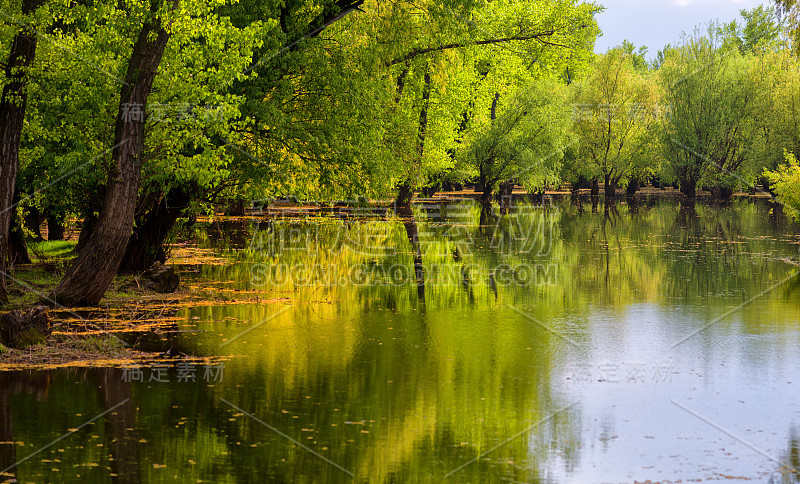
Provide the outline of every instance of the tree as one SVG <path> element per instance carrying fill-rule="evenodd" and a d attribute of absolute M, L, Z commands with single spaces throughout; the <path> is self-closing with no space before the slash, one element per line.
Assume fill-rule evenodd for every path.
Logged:
<path fill-rule="evenodd" d="M 140 180 L 146 116 L 131 114 L 136 108 L 145 113 L 152 86 L 171 34 L 167 28 L 167 16 L 175 13 L 179 5 L 179 0 L 161 1 L 152 2 L 132 51 L 121 91 L 119 110 L 115 125 L 114 147 L 112 151 L 113 166 L 109 171 L 102 211 L 96 228 L 85 246 L 62 279 L 48 298 L 66 305 L 97 304 L 105 293 L 118 269 L 131 233 Z"/>
<path fill-rule="evenodd" d="M 757 134 L 749 151 L 750 164 L 759 176 L 764 169 L 773 170 L 785 162 L 785 152 L 800 154 L 800 61 L 787 50 L 765 52 L 752 60 L 749 72 L 757 96 L 754 117 Z"/>
<path fill-rule="evenodd" d="M 571 85 L 573 104 L 577 107 L 574 128 L 580 139 L 580 157 L 587 165 L 581 170 L 587 178 L 591 179 L 604 177 L 606 197 L 614 197 L 619 183 L 626 183 L 634 175 L 640 178 L 647 162 L 646 150 L 653 131 L 661 115 L 655 83 L 646 72 L 642 72 L 643 65 L 641 59 L 630 53 L 634 49 L 630 46 L 612 49 L 594 62 L 588 76 L 580 82 Z"/>
<path fill-rule="evenodd" d="M 800 1 L 796 0 L 774 0 L 775 3 L 778 9 L 778 14 L 779 18 L 785 16 L 787 20 L 787 26 L 789 35 L 793 41 L 793 49 L 796 55 L 800 55 Z"/>
<path fill-rule="evenodd" d="M 789 213 L 796 221 L 800 222 L 800 165 L 796 156 L 791 153 L 786 153 L 785 158 L 785 163 L 779 166 L 773 171 L 765 170 L 765 175 L 769 180 L 774 191 L 786 208 Z"/>
<path fill-rule="evenodd" d="M 491 202 L 492 193 L 499 183 L 509 181 L 520 182 L 531 190 L 540 190 L 551 184 L 558 173 L 564 150 L 570 142 L 569 129 L 569 113 L 562 87 L 550 79 L 540 79 L 525 88 L 519 89 L 511 100 L 499 105 L 499 94 L 495 99 L 490 115 L 476 118 L 466 137 L 459 157 L 479 174 L 482 191 L 481 202 L 485 206 Z"/>
<path fill-rule="evenodd" d="M 754 143 L 756 94 L 748 72 L 748 58 L 741 55 L 737 49 L 722 46 L 712 30 L 707 36 L 690 38 L 680 47 L 674 50 L 659 71 L 664 94 L 664 103 L 672 108 L 661 134 L 664 154 L 673 176 L 679 180 L 681 192 L 690 199 L 694 198 L 699 184 L 712 188 L 716 196 L 728 198 L 737 185 L 752 183 L 744 177 L 756 175 L 744 169 L 749 147 Z"/>
<path fill-rule="evenodd" d="M 6 280 L 7 262 L 9 255 L 9 230 L 12 216 L 14 212 L 12 206 L 19 163 L 19 153 L 20 141 L 24 123 L 28 91 L 28 71 L 34 61 L 38 41 L 35 28 L 27 23 L 36 10 L 44 4 L 44 0 L 23 0 L 21 11 L 23 18 L 21 26 L 13 38 L 7 60 L 4 65 L 2 94 L 0 94 L 0 211 L 0 265 L 0 302 L 8 302 L 8 290 Z"/>

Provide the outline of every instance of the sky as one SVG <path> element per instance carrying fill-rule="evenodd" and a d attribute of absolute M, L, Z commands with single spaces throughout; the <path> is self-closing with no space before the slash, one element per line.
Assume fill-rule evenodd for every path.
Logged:
<path fill-rule="evenodd" d="M 668 43 L 676 44 L 682 31 L 692 32 L 697 25 L 706 23 L 710 20 L 717 19 L 726 22 L 738 18 L 740 9 L 751 9 L 761 4 L 772 5 L 768 0 L 594 0 L 607 8 L 596 18 L 603 33 L 597 40 L 595 52 L 601 53 L 627 39 L 637 46 L 646 45 L 649 49 L 647 57 L 652 59 L 661 48 Z"/>

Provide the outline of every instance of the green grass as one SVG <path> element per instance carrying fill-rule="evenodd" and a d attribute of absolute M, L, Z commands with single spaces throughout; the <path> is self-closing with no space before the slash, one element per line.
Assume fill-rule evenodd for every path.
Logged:
<path fill-rule="evenodd" d="M 91 353 L 112 354 L 124 351 L 126 347 L 120 339 L 110 335 L 92 335 L 75 341 L 74 346 L 78 350 Z"/>
<path fill-rule="evenodd" d="M 40 261 L 50 259 L 62 259 L 68 256 L 77 243 L 77 241 L 71 240 L 66 240 L 62 241 L 47 241 L 29 242 L 28 248 L 33 260 Z"/>

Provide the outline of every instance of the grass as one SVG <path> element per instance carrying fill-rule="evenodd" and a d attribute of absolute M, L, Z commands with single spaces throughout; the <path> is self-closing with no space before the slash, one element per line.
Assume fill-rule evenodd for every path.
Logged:
<path fill-rule="evenodd" d="M 107 335 L 91 335 L 76 340 L 74 346 L 77 350 L 89 353 L 115 354 L 124 352 L 126 348 L 121 340 L 111 335 L 105 334 Z"/>
<path fill-rule="evenodd" d="M 71 252 L 77 244 L 77 240 L 65 240 L 61 241 L 38 241 L 29 243 L 28 247 L 33 259 L 40 262 L 50 259 L 60 259 L 69 258 Z"/>

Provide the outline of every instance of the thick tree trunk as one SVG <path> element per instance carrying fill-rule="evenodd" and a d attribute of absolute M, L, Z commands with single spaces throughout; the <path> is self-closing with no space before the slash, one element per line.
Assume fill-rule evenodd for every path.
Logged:
<path fill-rule="evenodd" d="M 226 208 L 226 215 L 231 216 L 245 216 L 245 201 L 241 199 L 237 200 L 233 200 L 229 202 Z"/>
<path fill-rule="evenodd" d="M 714 199 L 719 200 L 724 200 L 722 201 L 728 200 L 732 197 L 733 193 L 733 189 L 729 187 L 719 186 L 715 186 L 710 189 L 712 195 Z"/>
<path fill-rule="evenodd" d="M 51 334 L 52 330 L 50 322 L 51 320 L 47 308 L 40 306 L 31 309 L 26 312 L 18 310 L 13 311 L 0 315 L 0 344 L 14 348 L 22 348 L 43 342 L 46 337 Z"/>
<path fill-rule="evenodd" d="M 151 3 L 151 18 L 146 20 L 132 51 L 121 95 L 119 112 L 115 129 L 115 143 L 113 151 L 113 164 L 110 168 L 103 205 L 98 225 L 62 280 L 48 298 L 64 305 L 95 305 L 101 300 L 116 274 L 131 235 L 141 174 L 142 154 L 145 130 L 145 116 L 134 115 L 139 111 L 145 112 L 149 94 L 170 35 L 161 25 L 158 13 L 160 2 Z M 171 0 L 173 10 L 177 8 L 179 0 Z"/>
<path fill-rule="evenodd" d="M 0 100 L 0 302 L 8 302 L 8 289 L 6 281 L 7 264 L 9 248 L 9 231 L 13 207 L 13 199 L 19 164 L 19 148 L 27 100 L 26 84 L 27 70 L 33 63 L 37 45 L 37 37 L 35 31 L 25 26 L 15 36 L 12 42 L 4 74 L 6 81 Z M 43 0 L 22 0 L 22 15 L 29 15 L 45 2 Z"/>
<path fill-rule="evenodd" d="M 411 201 L 413 197 L 414 191 L 411 184 L 411 180 L 405 180 L 398 188 L 398 194 L 396 199 L 395 204 L 397 208 L 406 208 L 411 206 Z"/>
<path fill-rule="evenodd" d="M 631 179 L 628 184 L 626 188 L 626 194 L 629 195 L 633 195 L 640 189 L 640 185 L 639 181 L 635 179 Z"/>
<path fill-rule="evenodd" d="M 483 190 L 480 198 L 480 202 L 483 207 L 491 207 L 492 199 L 493 188 L 493 184 L 489 183 L 488 181 L 484 181 L 483 186 Z"/>
<path fill-rule="evenodd" d="M 162 263 L 166 261 L 167 256 L 164 246 L 168 236 L 177 221 L 188 207 L 191 200 L 190 190 L 180 189 L 172 189 L 166 197 L 162 197 L 154 202 L 153 206 L 137 221 L 137 225 L 130 237 L 118 272 L 127 273 L 145 271 L 157 261 Z"/>
<path fill-rule="evenodd" d="M 8 262 L 9 266 L 16 264 L 28 264 L 32 263 L 28 250 L 26 242 L 16 216 L 12 216 L 9 232 L 9 245 Z"/>
<path fill-rule="evenodd" d="M 80 253 L 87 243 L 94 231 L 94 229 L 98 223 L 98 218 L 94 214 L 90 214 L 84 218 L 79 235 L 78 241 L 73 251 L 76 254 Z"/>
<path fill-rule="evenodd" d="M 599 184 L 597 179 L 596 178 L 592 180 L 591 186 L 591 190 L 590 194 L 593 198 L 599 196 Z"/>

